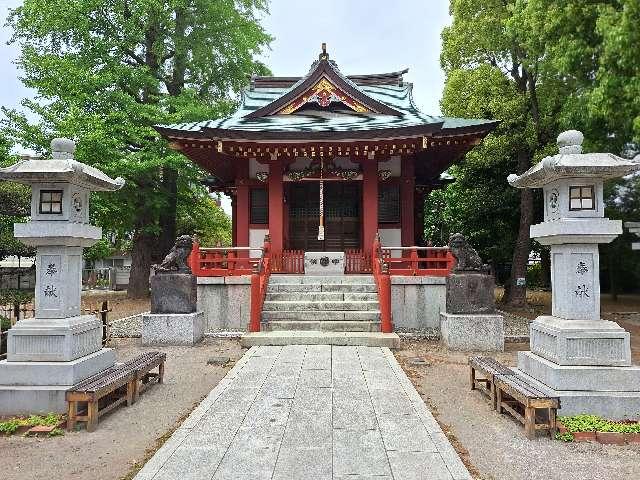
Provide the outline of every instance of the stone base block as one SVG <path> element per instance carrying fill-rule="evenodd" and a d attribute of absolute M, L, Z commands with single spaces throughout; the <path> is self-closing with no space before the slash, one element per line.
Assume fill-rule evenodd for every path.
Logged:
<path fill-rule="evenodd" d="M 75 384 L 115 364 L 115 352 L 111 349 L 102 349 L 87 356 L 68 362 L 14 362 L 4 361 L 0 362 L 0 415 L 19 415 L 55 413 L 65 413 L 67 409 L 65 394 L 68 389 Z"/>
<path fill-rule="evenodd" d="M 65 394 L 69 386 L 4 386 L 0 385 L 0 415 L 5 416 L 56 413 L 67 413 L 67 408 Z"/>
<path fill-rule="evenodd" d="M 453 273 L 446 278 L 446 312 L 454 314 L 491 314 L 495 312 L 495 305 L 494 292 L 495 284 L 493 276 L 481 273 Z"/>
<path fill-rule="evenodd" d="M 617 420 L 640 420 L 640 391 L 623 391 L 607 392 L 585 391 L 557 390 L 549 387 L 523 372 L 519 372 L 527 382 L 549 395 L 559 397 L 561 407 L 558 411 L 559 415 L 568 416 L 582 414 L 592 414 L 601 416 L 608 419 Z"/>
<path fill-rule="evenodd" d="M 440 313 L 441 331 L 441 338 L 444 345 L 450 350 L 467 351 L 504 351 L 504 321 L 502 315 L 456 314 Z"/>
<path fill-rule="evenodd" d="M 305 274 L 312 275 L 344 275 L 345 265 L 344 260 L 345 256 L 344 252 L 305 252 L 304 257 Z"/>
<path fill-rule="evenodd" d="M 614 322 L 602 320 L 568 320 L 550 316 L 540 316 L 530 325 L 530 340 L 531 352 L 550 361 L 559 365 L 626 366 L 631 365 L 630 337 L 628 332 Z"/>
<path fill-rule="evenodd" d="M 518 355 L 518 369 L 553 389 L 561 390 L 609 392 L 640 392 L 640 366 L 576 366 L 558 365 L 528 351 L 521 351 Z"/>
<path fill-rule="evenodd" d="M 175 314 L 192 313 L 196 312 L 197 304 L 197 279 L 193 274 L 175 273 L 159 273 L 151 277 L 150 283 L 151 289 L 151 313 L 156 314 Z"/>
<path fill-rule="evenodd" d="M 85 356 L 98 351 L 102 348 L 102 322 L 93 315 L 81 315 L 79 316 L 60 319 L 43 319 L 35 318 L 22 320 L 9 330 L 7 344 L 8 350 L 6 359 L 10 362 L 68 362 Z"/>
<path fill-rule="evenodd" d="M 147 346 L 156 345 L 195 345 L 203 338 L 205 329 L 205 319 L 203 311 L 185 314 L 149 314 L 143 315 L 142 344 Z"/>
<path fill-rule="evenodd" d="M 0 386 L 35 386 L 58 385 L 73 385 L 86 378 L 114 365 L 116 358 L 115 353 L 112 349 L 104 348 L 99 351 L 78 359 L 68 362 L 18 362 L 0 361 Z"/>

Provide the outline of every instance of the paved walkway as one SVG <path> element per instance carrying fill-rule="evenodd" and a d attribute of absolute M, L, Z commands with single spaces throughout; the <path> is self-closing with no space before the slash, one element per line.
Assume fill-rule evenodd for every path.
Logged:
<path fill-rule="evenodd" d="M 282 347 L 266 346 L 252 347 L 136 476 L 136 480 L 183 480 L 202 479 L 223 480 L 298 479 L 305 480 L 336 479 L 353 480 L 366 479 L 471 479 L 470 475 L 389 349 L 376 347 L 335 347 L 320 345 L 292 345 Z"/>

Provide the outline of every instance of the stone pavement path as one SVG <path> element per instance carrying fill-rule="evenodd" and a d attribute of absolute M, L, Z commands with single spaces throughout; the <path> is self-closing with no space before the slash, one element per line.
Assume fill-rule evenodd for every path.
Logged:
<path fill-rule="evenodd" d="M 334 347 L 322 345 L 293 345 L 281 347 L 269 346 L 252 347 L 136 476 L 135 480 L 220 480 L 301 479 L 305 480 L 338 479 L 396 479 L 471 479 L 470 475 L 389 349 L 376 347 Z"/>

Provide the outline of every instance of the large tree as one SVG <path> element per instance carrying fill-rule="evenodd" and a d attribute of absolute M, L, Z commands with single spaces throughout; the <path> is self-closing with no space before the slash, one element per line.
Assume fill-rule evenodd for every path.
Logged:
<path fill-rule="evenodd" d="M 23 101 L 23 105 L 39 117 L 37 124 L 30 124 L 26 116 L 16 111 L 5 111 L 5 123 L 17 143 L 44 152 L 52 135 L 70 136 L 78 141 L 77 159 L 98 167 L 112 176 L 123 176 L 128 182 L 120 192 L 94 196 L 94 219 L 108 232 L 122 238 L 131 237 L 133 260 L 129 288 L 130 297 L 148 295 L 149 266 L 169 249 L 177 233 L 177 212 L 203 198 L 204 191 L 200 184 L 200 171 L 183 156 L 170 150 L 151 127 L 155 124 L 194 121 L 218 117 L 231 111 L 237 93 L 252 73 L 266 73 L 266 68 L 255 59 L 271 39 L 259 24 L 257 16 L 266 10 L 266 0 L 26 0 L 22 6 L 10 12 L 9 24 L 14 30 L 13 40 L 22 50 L 18 62 L 24 72 L 23 83 L 37 92 L 38 98 Z"/>

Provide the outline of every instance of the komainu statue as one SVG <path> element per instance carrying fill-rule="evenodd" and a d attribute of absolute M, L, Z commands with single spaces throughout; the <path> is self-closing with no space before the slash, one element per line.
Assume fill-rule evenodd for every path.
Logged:
<path fill-rule="evenodd" d="M 188 235 L 182 235 L 176 239 L 175 244 L 160 265 L 153 265 L 154 271 L 157 273 L 167 273 L 171 272 L 180 273 L 191 273 L 191 270 L 187 263 L 187 259 L 191 252 L 193 245 L 193 239 Z"/>
<path fill-rule="evenodd" d="M 482 261 L 476 250 L 470 245 L 462 234 L 457 233 L 450 236 L 448 245 L 452 254 L 456 260 L 456 264 L 453 270 L 454 273 L 473 272 L 488 273 L 489 269 L 488 265 L 482 263 Z"/>

